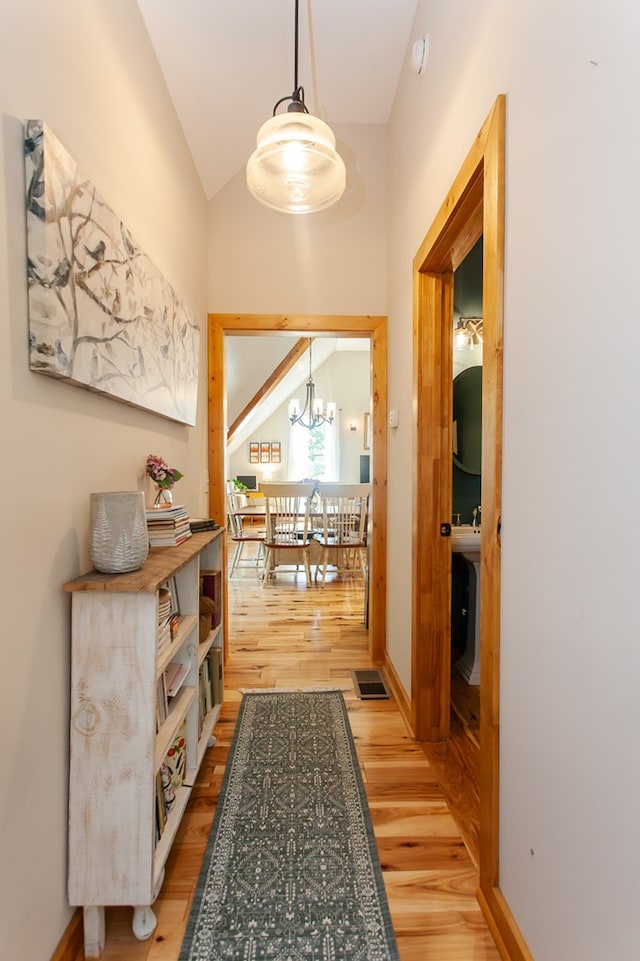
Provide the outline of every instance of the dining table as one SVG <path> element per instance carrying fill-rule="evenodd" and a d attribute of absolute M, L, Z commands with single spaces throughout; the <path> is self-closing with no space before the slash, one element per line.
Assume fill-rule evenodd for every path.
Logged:
<path fill-rule="evenodd" d="M 240 506 L 234 510 L 234 514 L 245 519 L 252 519 L 257 518 L 263 522 L 266 517 L 266 505 L 264 504 Z M 364 587 L 364 621 L 365 627 L 369 628 L 369 569 L 368 554 L 369 550 L 367 546 L 367 562 L 365 566 Z M 320 561 L 321 547 L 313 536 L 314 532 L 313 524 L 310 529 L 311 536 L 310 563 L 316 566 Z M 310 517 L 322 523 L 323 515 L 322 511 L 315 510 L 310 512 Z M 276 553 L 275 562 L 277 567 L 278 558 Z M 320 533 L 319 529 L 315 532 Z"/>

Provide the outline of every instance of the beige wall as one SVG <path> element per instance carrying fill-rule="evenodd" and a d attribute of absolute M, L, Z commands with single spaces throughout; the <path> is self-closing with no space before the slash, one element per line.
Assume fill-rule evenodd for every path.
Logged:
<path fill-rule="evenodd" d="M 266 313 L 275 312 L 379 315 L 387 312 L 387 153 L 386 128 L 381 126 L 334 126 L 334 130 L 338 148 L 347 166 L 347 189 L 340 203 L 311 217 L 290 216 L 270 210 L 257 203 L 247 192 L 243 169 L 213 198 L 210 207 L 209 248 L 209 311 L 221 312 Z"/>
<path fill-rule="evenodd" d="M 400 425 L 389 442 L 390 539 L 389 634 L 392 655 L 406 679 L 410 672 L 407 642 L 409 596 L 408 516 L 394 507 L 412 469 L 410 308 L 409 265 L 497 93 L 507 94 L 507 181 L 504 376 L 504 482 L 502 538 L 502 634 L 500 884 L 536 961 L 633 960 L 638 954 L 637 860 L 640 853 L 638 740 L 640 652 L 636 603 L 640 518 L 634 490 L 640 467 L 635 421 L 640 405 L 640 382 L 630 362 L 640 351 L 640 326 L 635 305 L 640 129 L 637 124 L 640 16 L 636 2 L 471 0 L 419 0 L 414 36 L 430 33 L 431 51 L 426 71 L 420 79 L 405 64 L 390 130 L 389 406 L 399 408 Z"/>
<path fill-rule="evenodd" d="M 1 592 L 4 679 L 0 710 L 3 752 L 0 798 L 4 854 L 0 860 L 0 923 L 3 958 L 45 961 L 52 954 L 72 913 L 66 901 L 66 855 L 69 652 L 69 596 L 61 594 L 61 583 L 88 569 L 87 531 L 90 491 L 135 489 L 148 452 L 159 453 L 185 473 L 178 491 L 193 513 L 205 510 L 202 476 L 206 379 L 204 350 L 197 429 L 190 429 L 28 371 L 22 120 L 43 117 L 202 323 L 206 306 L 206 203 L 135 5 L 127 0 L 94 3 L 77 0 L 29 0 L 0 6 L 0 102 L 2 116 L 0 162 L 0 397 L 4 561 Z"/>

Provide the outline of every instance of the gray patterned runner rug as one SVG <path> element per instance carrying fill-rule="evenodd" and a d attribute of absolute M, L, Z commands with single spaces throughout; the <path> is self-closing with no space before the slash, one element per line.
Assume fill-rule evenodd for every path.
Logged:
<path fill-rule="evenodd" d="M 179 961 L 397 961 L 398 955 L 364 790 L 342 693 L 338 691 L 244 694 L 209 841 Z"/>

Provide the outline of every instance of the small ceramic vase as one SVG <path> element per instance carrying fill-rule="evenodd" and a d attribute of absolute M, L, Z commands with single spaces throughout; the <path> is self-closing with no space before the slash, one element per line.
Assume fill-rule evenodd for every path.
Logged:
<path fill-rule="evenodd" d="M 148 555 L 149 545 L 145 508 L 144 494 L 142 491 L 112 492 L 90 493 L 90 540 L 89 547 L 91 560 L 96 570 L 105 573 L 123 573 L 140 569 Z"/>

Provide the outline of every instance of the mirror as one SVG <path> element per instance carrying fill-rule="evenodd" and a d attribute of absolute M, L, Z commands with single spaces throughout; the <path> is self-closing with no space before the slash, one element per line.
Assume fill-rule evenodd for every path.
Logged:
<path fill-rule="evenodd" d="M 476 365 L 462 370 L 455 378 L 453 384 L 453 460 L 455 465 L 468 474 L 481 475 L 482 431 L 482 366 Z"/>

